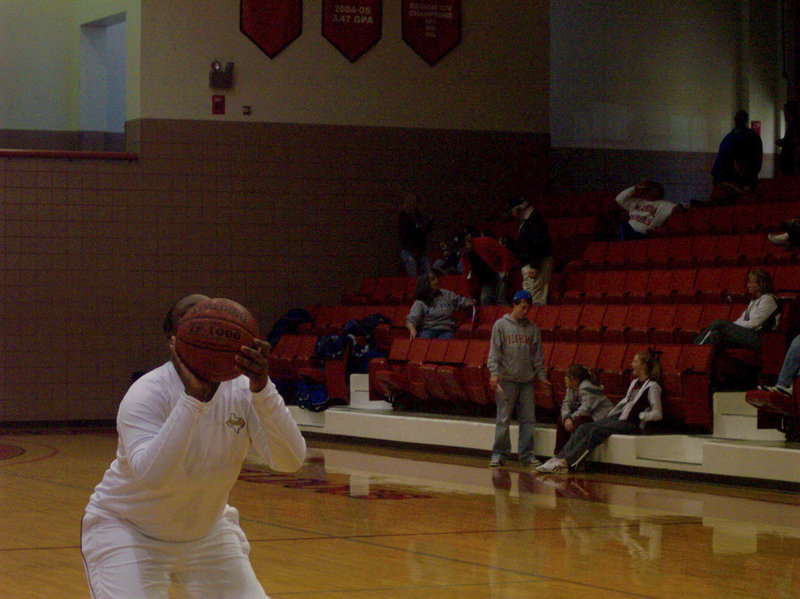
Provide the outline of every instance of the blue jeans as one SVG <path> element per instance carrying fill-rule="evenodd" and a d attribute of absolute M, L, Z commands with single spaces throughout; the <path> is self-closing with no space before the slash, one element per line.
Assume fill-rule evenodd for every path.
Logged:
<path fill-rule="evenodd" d="M 498 389 L 495 396 L 497 407 L 495 439 L 492 451 L 493 456 L 499 456 L 506 458 L 511 452 L 510 429 L 510 421 L 516 404 L 518 413 L 519 427 L 518 452 L 520 461 L 525 461 L 534 457 L 534 441 L 533 436 L 535 425 L 535 398 L 534 383 L 518 383 L 504 380 L 499 383 L 502 390 Z"/>
<path fill-rule="evenodd" d="M 619 415 L 605 417 L 599 421 L 582 424 L 576 429 L 565 445 L 556 456 L 561 459 L 565 459 L 570 466 L 574 466 L 583 460 L 592 450 L 600 445 L 610 436 L 615 433 L 626 434 L 633 434 L 639 431 L 639 427 L 635 423 L 625 420 L 619 420 Z"/>
<path fill-rule="evenodd" d="M 786 388 L 792 388 L 794 380 L 800 373 L 800 335 L 798 335 L 791 343 L 786 353 L 782 367 L 777 380 L 777 385 Z"/>
<path fill-rule="evenodd" d="M 424 339 L 454 339 L 454 332 L 449 330 L 439 329 L 423 329 L 418 332 L 418 337 Z"/>
<path fill-rule="evenodd" d="M 418 276 L 428 271 L 429 269 L 429 260 L 427 254 L 423 253 L 418 262 L 413 253 L 407 250 L 401 250 L 401 260 L 408 276 Z"/>

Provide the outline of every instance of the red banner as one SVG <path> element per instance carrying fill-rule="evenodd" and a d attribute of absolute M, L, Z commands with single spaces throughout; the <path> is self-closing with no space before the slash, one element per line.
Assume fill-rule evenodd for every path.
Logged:
<path fill-rule="evenodd" d="M 354 62 L 370 49 L 381 39 L 382 31 L 382 0 L 323 0 L 322 29 L 323 36 L 349 60 Z"/>
<path fill-rule="evenodd" d="M 240 30 L 265 53 L 272 59 L 292 42 L 299 37 L 302 31 L 302 0 L 240 0 Z"/>
<path fill-rule="evenodd" d="M 461 0 L 402 0 L 402 36 L 404 41 L 422 58 L 432 67 L 461 41 Z"/>

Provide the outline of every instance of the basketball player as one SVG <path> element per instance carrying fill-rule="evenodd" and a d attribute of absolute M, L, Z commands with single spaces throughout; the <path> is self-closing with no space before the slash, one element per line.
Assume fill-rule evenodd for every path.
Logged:
<path fill-rule="evenodd" d="M 251 443 L 276 471 L 297 471 L 305 459 L 305 441 L 268 375 L 267 342 L 256 340 L 253 347 L 243 347 L 235 359 L 241 376 L 223 383 L 211 383 L 193 376 L 174 350 L 174 337 L 180 317 L 206 296 L 194 295 L 181 299 L 169 312 L 163 326 L 170 341 L 171 360 L 135 381 L 123 399 L 117 416 L 118 442 L 117 455 L 91 497 L 83 519 L 81 549 L 92 596 L 96 599 L 167 599 L 170 583 L 180 586 L 189 597 L 212 598 L 263 599 L 267 597 L 249 562 L 249 543 L 239 525 L 238 511 L 226 503 Z"/>

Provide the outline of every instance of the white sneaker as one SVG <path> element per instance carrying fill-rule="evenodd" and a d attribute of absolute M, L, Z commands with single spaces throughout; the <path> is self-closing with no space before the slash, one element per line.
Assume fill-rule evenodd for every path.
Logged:
<path fill-rule="evenodd" d="M 791 245 L 788 233 L 781 233 L 777 234 L 770 234 L 767 236 L 769 241 L 776 245 L 786 247 Z"/>
<path fill-rule="evenodd" d="M 792 396 L 793 392 L 793 388 L 791 387 L 788 388 L 778 385 L 770 387 L 768 386 L 762 386 L 758 387 L 762 390 L 782 394 L 786 396 Z"/>
<path fill-rule="evenodd" d="M 505 461 L 503 457 L 499 455 L 493 455 L 490 460 L 489 465 L 490 468 L 498 468 L 503 466 Z"/>
<path fill-rule="evenodd" d="M 542 473 L 553 473 L 567 471 L 568 467 L 566 460 L 555 457 L 553 457 L 546 462 L 542 465 L 536 468 L 536 471 Z"/>

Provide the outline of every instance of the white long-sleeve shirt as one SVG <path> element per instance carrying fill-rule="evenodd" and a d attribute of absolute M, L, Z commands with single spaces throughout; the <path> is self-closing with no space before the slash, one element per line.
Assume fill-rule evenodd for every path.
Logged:
<path fill-rule="evenodd" d="M 775 298 L 772 294 L 765 293 L 750 302 L 742 315 L 733 323 L 739 326 L 746 328 L 759 330 L 774 313 L 779 309 Z"/>
<path fill-rule="evenodd" d="M 678 204 L 664 200 L 651 200 L 634 197 L 637 188 L 633 186 L 618 194 L 615 201 L 629 213 L 629 224 L 637 233 L 646 234 L 651 230 L 661 226 L 669 217 Z"/>
<path fill-rule="evenodd" d="M 118 442 L 117 455 L 89 500 L 86 513 L 121 518 L 147 536 L 160 540 L 175 542 L 194 540 L 207 534 L 222 514 L 251 443 L 273 469 L 281 471 L 299 470 L 305 458 L 306 444 L 282 398 L 271 381 L 256 395 L 249 390 L 249 378 L 242 376 L 220 384 L 211 401 L 204 403 L 187 395 L 182 382 L 172 363 L 166 363 L 143 376 L 133 384 L 123 399 L 117 416 Z"/>

